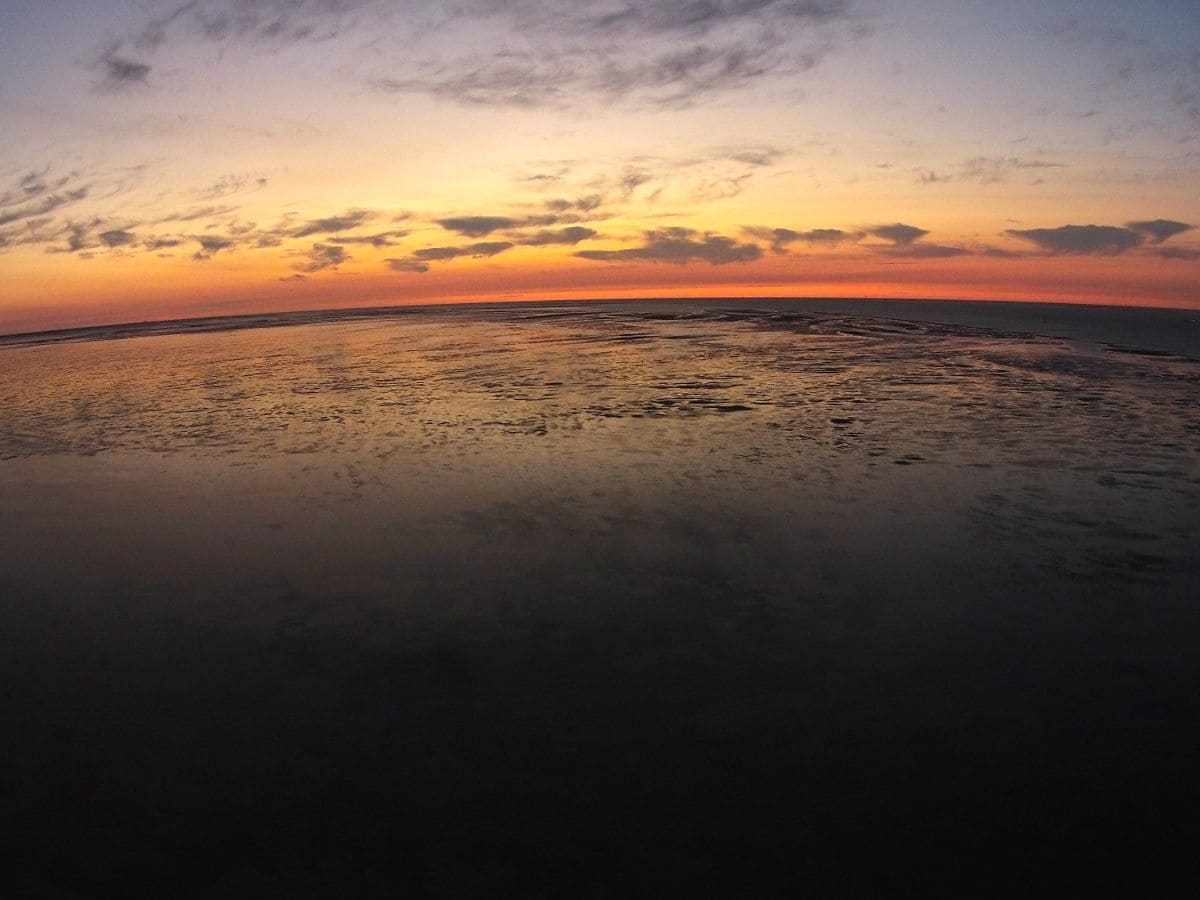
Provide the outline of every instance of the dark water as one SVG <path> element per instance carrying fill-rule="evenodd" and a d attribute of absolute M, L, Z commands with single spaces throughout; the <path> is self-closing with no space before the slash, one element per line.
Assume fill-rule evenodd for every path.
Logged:
<path fill-rule="evenodd" d="M 1193 313 L 1006 305 L 754 303 L 501 306 L 213 320 L 14 339 L 0 354 L 0 676 L 4 689 L 2 794 L 12 890 L 30 896 L 625 896 L 647 892 L 766 896 L 886 894 L 1009 896 L 1038 889 L 1133 896 L 1192 873 L 1200 717 L 1200 375 Z"/>

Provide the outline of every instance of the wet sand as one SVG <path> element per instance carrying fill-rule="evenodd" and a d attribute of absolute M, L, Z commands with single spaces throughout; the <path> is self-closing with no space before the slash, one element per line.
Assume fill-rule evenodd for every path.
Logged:
<path fill-rule="evenodd" d="M 1155 878 L 1188 873 L 1192 858 L 1172 850 L 1195 816 L 1200 572 L 1200 367 L 1189 314 L 963 304 L 846 306 L 752 302 L 496 306 L 230 321 L 7 340 L 0 362 L 0 680 L 6 686 L 3 787 L 7 844 L 19 850 L 13 885 L 36 896 L 226 896 L 237 888 L 290 896 L 622 896 L 645 889 L 766 895 L 877 891 L 1005 897 L 1032 884 L 1135 894 Z"/>

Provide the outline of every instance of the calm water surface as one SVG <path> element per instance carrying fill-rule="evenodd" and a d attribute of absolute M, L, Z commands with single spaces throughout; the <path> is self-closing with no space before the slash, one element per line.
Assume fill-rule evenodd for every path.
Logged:
<path fill-rule="evenodd" d="M 1194 819 L 1200 676 L 1200 364 L 1189 314 L 976 305 L 692 304 L 482 307 L 256 320 L 113 331 L 0 347 L 0 675 L 5 688 L 3 795 L 9 844 L 21 850 L 13 885 L 35 896 L 227 896 L 236 889 L 291 896 L 625 896 L 639 889 L 842 895 L 865 889 L 1002 897 L 1031 882 L 1136 893 L 1148 873 L 1185 874 L 1191 857 L 1170 849 Z"/>

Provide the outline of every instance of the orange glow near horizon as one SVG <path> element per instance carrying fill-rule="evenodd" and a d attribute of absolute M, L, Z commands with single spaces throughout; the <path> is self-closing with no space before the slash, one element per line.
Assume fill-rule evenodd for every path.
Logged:
<path fill-rule="evenodd" d="M 631 8 L 615 42 L 580 3 L 530 21 L 532 4 L 432 5 L 417 20 L 382 2 L 249 4 L 232 25 L 223 0 L 201 0 L 174 9 L 163 0 L 132 5 L 99 0 L 85 17 L 64 16 L 38 3 L 0 10 L 0 81 L 23 89 L 0 93 L 0 333 L 123 321 L 334 307 L 556 298 L 821 296 L 1023 300 L 1200 308 L 1200 117 L 1188 98 L 1200 18 L 1120 5 L 1096 13 L 1096 33 L 1072 27 L 1057 33 L 1030 20 L 1030 10 L 916 3 L 885 22 L 864 3 L 716 5 L 701 22 L 677 22 L 677 6 L 655 0 Z M 1095 36 L 1126 32 L 1148 65 L 1134 65 Z"/>
<path fill-rule="evenodd" d="M 864 254 L 816 258 L 768 258 L 752 264 L 723 266 L 596 262 L 563 257 L 537 266 L 474 260 L 420 275 L 336 272 L 325 278 L 286 283 L 274 263 L 250 259 L 207 264 L 199 274 L 188 260 L 135 261 L 107 269 L 74 259 L 74 277 L 56 276 L 57 304 L 41 302 L 47 284 L 34 278 L 9 284 L 16 290 L 5 309 L 4 332 L 154 320 L 309 309 L 506 301 L 769 297 L 995 300 L 1196 308 L 1196 281 L 1186 275 L 1191 266 L 1179 266 L 1179 271 L 1152 269 L 1126 258 L 1000 260 L 964 258 L 954 260 L 887 262 Z"/>

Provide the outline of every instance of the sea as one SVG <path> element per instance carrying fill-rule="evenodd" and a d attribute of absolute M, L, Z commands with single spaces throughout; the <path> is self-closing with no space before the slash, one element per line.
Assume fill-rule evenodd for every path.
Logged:
<path fill-rule="evenodd" d="M 736 299 L 491 303 L 221 317 L 0 336 L 0 837 L 16 862 L 0 873 L 0 893 L 33 897 L 259 897 L 1010 896 L 1048 890 L 1063 896 L 1142 896 L 1194 876 L 1200 777 L 1200 311 L 1009 303 Z"/>

